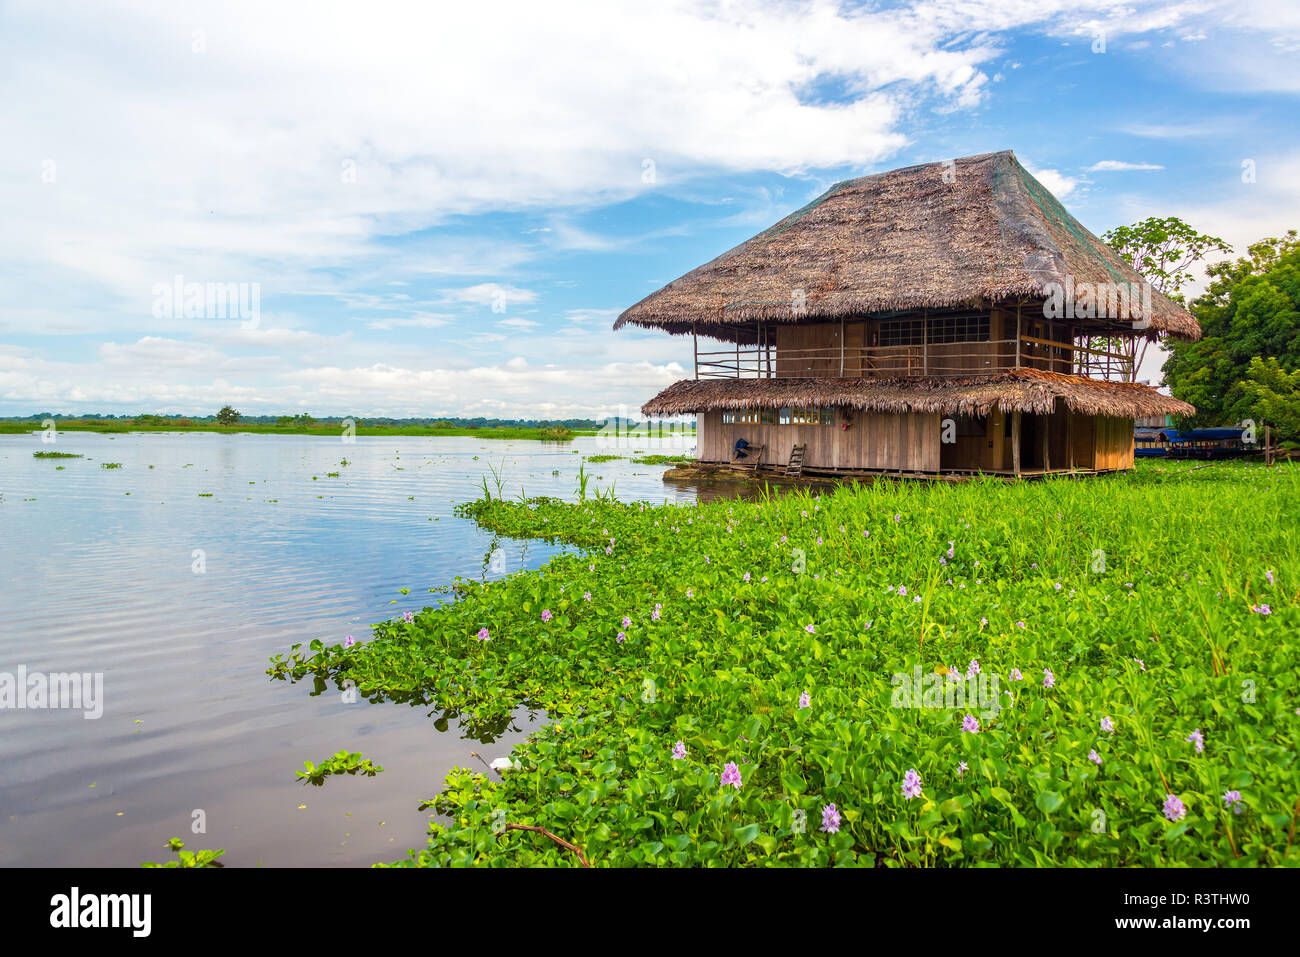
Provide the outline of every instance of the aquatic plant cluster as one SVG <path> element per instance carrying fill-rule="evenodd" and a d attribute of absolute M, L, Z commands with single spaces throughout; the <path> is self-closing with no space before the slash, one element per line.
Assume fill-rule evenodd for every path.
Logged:
<path fill-rule="evenodd" d="M 544 829 L 583 850 L 591 865 L 1300 865 L 1295 829 L 1300 803 L 1300 647 L 1296 635 L 1300 581 L 1300 477 L 1293 468 L 1232 463 L 1204 469 L 1145 464 L 1131 474 L 1081 481 L 874 484 L 746 502 L 676 505 L 483 499 L 462 511 L 501 535 L 561 539 L 578 547 L 541 568 L 488 583 L 459 580 L 448 604 L 376 626 L 372 640 L 302 649 L 272 660 L 272 676 L 356 686 L 364 697 L 448 708 L 475 726 L 500 722 L 522 703 L 545 710 L 550 721 L 515 749 L 503 774 L 457 768 L 436 798 L 427 848 L 413 850 L 403 865 L 582 865 L 576 853 L 536 831 L 509 829 L 502 822 Z M 900 678 L 923 673 L 943 692 L 947 683 L 997 688 L 997 703 L 954 703 L 948 694 L 899 702 Z"/>

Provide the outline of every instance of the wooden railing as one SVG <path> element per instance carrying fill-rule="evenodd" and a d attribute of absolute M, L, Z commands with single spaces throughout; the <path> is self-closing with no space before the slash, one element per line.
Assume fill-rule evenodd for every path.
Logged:
<path fill-rule="evenodd" d="M 1131 359 L 1121 354 L 1071 343 L 1022 336 L 1016 339 L 895 346 L 777 349 L 774 345 L 738 346 L 728 350 L 700 351 L 697 346 L 695 354 L 696 378 L 826 378 L 968 376 L 993 375 L 1014 368 L 1032 368 L 1113 380 L 1130 381 Z"/>

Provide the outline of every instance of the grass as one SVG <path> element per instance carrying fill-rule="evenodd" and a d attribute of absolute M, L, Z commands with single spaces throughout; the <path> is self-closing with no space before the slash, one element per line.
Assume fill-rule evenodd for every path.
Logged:
<path fill-rule="evenodd" d="M 577 546 L 543 567 L 489 583 L 457 581 L 453 602 L 375 627 L 373 639 L 348 648 L 316 642 L 272 659 L 271 676 L 355 684 L 366 698 L 437 707 L 462 718 L 473 736 L 501 729 L 521 702 L 545 710 L 550 721 L 513 750 L 517 767 L 501 776 L 456 768 L 430 803 L 443 815 L 402 865 L 578 865 L 577 856 L 534 832 L 500 829 L 500 821 L 542 827 L 582 848 L 595 866 L 1297 865 L 1300 718 L 1300 470 L 1228 462 L 1208 468 L 1145 463 L 1130 474 L 1101 479 L 935 484 L 881 482 L 818 496 L 800 491 L 764 501 L 652 506 L 611 501 L 479 500 L 461 511 L 502 536 L 555 538 Z M 919 777 L 919 796 L 904 794 L 911 773 Z"/>
<path fill-rule="evenodd" d="M 33 458 L 44 459 L 55 459 L 78 458 L 85 457 L 81 454 L 53 451 L 38 451 L 33 453 Z"/>
<path fill-rule="evenodd" d="M 317 435 L 338 438 L 344 431 L 339 421 L 321 421 L 305 424 L 244 423 L 226 426 L 210 421 L 178 420 L 133 422 L 128 420 L 92 419 L 64 419 L 57 422 L 58 431 L 85 431 L 106 433 L 173 432 L 205 432 L 235 434 Z M 379 437 L 394 436 L 467 437 L 490 439 L 565 441 L 572 439 L 575 433 L 564 427 L 486 427 L 482 428 L 367 425 L 358 420 L 355 435 Z M 29 420 L 0 420 L 0 434 L 24 434 L 41 431 L 40 423 Z"/>

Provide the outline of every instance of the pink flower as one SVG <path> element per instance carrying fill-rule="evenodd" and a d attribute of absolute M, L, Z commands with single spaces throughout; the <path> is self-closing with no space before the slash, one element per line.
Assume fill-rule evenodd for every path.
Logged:
<path fill-rule="evenodd" d="M 1012 667 L 1009 678 L 1014 681 L 1018 681 L 1023 680 L 1023 675 L 1018 667 Z"/>
<path fill-rule="evenodd" d="M 683 760 L 687 757 L 687 752 L 683 742 L 679 739 L 674 745 L 671 756 L 673 760 Z"/>
<path fill-rule="evenodd" d="M 407 623 L 412 623 L 414 619 L 414 613 L 408 611 L 403 614 L 403 620 Z"/>
<path fill-rule="evenodd" d="M 1105 732 L 1114 733 L 1115 729 L 1112 719 L 1107 715 L 1100 720 L 1100 729 Z"/>
<path fill-rule="evenodd" d="M 922 781 L 917 771 L 913 768 L 907 771 L 902 784 L 902 793 L 905 799 L 909 800 L 918 797 L 922 796 Z"/>
<path fill-rule="evenodd" d="M 725 765 L 721 779 L 721 786 L 731 785 L 738 790 L 742 787 L 742 778 L 735 762 L 729 762 Z"/>
<path fill-rule="evenodd" d="M 835 834 L 839 831 L 841 824 L 841 816 L 834 803 L 822 807 L 822 824 L 820 830 L 831 834 Z"/>
<path fill-rule="evenodd" d="M 810 624 L 806 625 L 804 630 L 810 634 L 815 634 L 815 629 L 814 625 L 810 623 Z"/>
<path fill-rule="evenodd" d="M 544 609 L 541 615 L 541 619 L 544 623 L 548 622 L 552 619 L 552 615 L 549 609 Z"/>
<path fill-rule="evenodd" d="M 485 641 L 489 640 L 489 631 L 487 627 L 482 627 L 477 634 L 477 638 L 481 641 Z"/>
<path fill-rule="evenodd" d="M 1194 743 L 1195 749 L 1198 755 L 1204 753 L 1204 736 L 1198 727 L 1185 738 L 1186 742 Z"/>
<path fill-rule="evenodd" d="M 353 647 L 356 643 L 355 638 L 351 635 L 346 636 L 343 644 L 345 648 Z"/>
<path fill-rule="evenodd" d="M 1095 749 L 1089 751 L 1088 759 L 1100 767 L 1102 764 L 1102 758 Z"/>
<path fill-rule="evenodd" d="M 810 707 L 810 696 L 808 692 L 804 691 L 799 698 L 798 707 L 802 709 Z"/>
<path fill-rule="evenodd" d="M 1264 615 L 1271 615 L 1271 608 L 1266 602 L 1258 605 L 1252 606 L 1252 612 Z"/>
<path fill-rule="evenodd" d="M 1044 674 L 1043 685 L 1046 688 L 1053 688 L 1055 683 L 1054 673 L 1050 669 L 1044 669 L 1043 674 Z"/>
<path fill-rule="evenodd" d="M 1168 794 L 1164 803 L 1163 810 L 1164 815 L 1171 821 L 1178 821 L 1183 819 L 1186 815 L 1186 808 L 1182 801 L 1174 794 Z"/>
<path fill-rule="evenodd" d="M 980 729 L 977 719 L 972 714 L 967 714 L 963 720 L 962 727 L 964 733 L 979 733 Z"/>
<path fill-rule="evenodd" d="M 622 631 L 618 631 L 616 638 L 617 643 L 623 643 L 626 639 L 626 634 Z"/>

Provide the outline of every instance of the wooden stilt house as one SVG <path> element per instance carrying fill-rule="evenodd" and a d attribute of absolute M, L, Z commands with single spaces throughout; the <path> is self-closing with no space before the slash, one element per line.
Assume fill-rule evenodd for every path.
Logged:
<path fill-rule="evenodd" d="M 764 232 L 669 284 L 628 309 L 615 322 L 692 336 L 696 374 L 667 388 L 641 408 L 651 418 L 695 414 L 701 462 L 729 463 L 738 439 L 762 448 L 763 461 L 781 469 L 801 445 L 804 471 L 837 472 L 1041 474 L 1062 471 L 1102 472 L 1132 467 L 1135 418 L 1194 412 L 1190 405 L 1133 382 L 1131 360 L 1121 345 L 1136 336 L 1199 338 L 1200 329 L 1191 314 L 1150 287 L 1129 265 L 1083 227 L 1007 151 L 912 167 L 843 182 Z"/>

